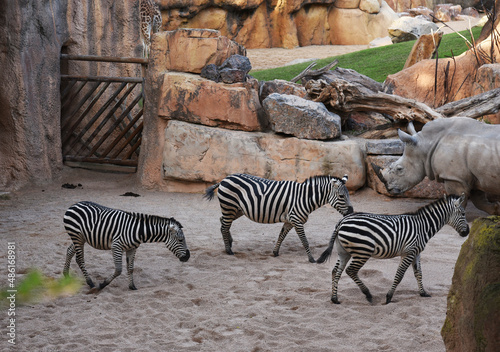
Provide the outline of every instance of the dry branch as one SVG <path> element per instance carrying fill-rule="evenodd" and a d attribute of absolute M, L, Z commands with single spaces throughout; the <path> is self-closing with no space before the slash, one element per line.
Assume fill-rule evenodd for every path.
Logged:
<path fill-rule="evenodd" d="M 401 97 L 396 95 L 392 95 L 381 92 L 376 92 L 358 83 L 353 83 L 340 79 L 336 79 L 328 83 L 323 80 L 311 80 L 307 82 L 305 87 L 311 100 L 323 103 L 330 106 L 334 110 L 345 112 L 361 111 L 376 112 L 391 115 L 394 119 L 399 120 L 417 121 L 423 123 L 428 122 L 443 116 L 426 105 L 415 100 Z"/>
<path fill-rule="evenodd" d="M 446 117 L 455 116 L 460 116 L 474 118 L 481 117 L 485 115 L 497 113 L 500 109 L 500 88 L 494 89 L 472 97 L 466 98 L 446 104 L 434 110 Z"/>

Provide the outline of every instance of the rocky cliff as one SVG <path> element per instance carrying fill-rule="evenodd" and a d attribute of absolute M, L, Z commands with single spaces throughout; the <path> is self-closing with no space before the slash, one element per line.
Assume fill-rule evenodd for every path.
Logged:
<path fill-rule="evenodd" d="M 446 346 L 446 351 L 498 351 L 500 343 L 500 217 L 496 216 L 481 218 L 475 220 L 472 225 L 469 237 L 462 247 L 456 265 L 448 298 L 448 306 L 447 317 L 441 332 Z"/>

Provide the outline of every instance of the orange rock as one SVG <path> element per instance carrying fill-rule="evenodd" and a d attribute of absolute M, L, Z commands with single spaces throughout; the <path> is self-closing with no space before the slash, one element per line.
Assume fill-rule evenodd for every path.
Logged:
<path fill-rule="evenodd" d="M 193 123 L 247 131 L 261 131 L 265 125 L 265 114 L 258 97 L 258 80 L 250 79 L 244 83 L 227 84 L 215 82 L 190 73 L 171 72 L 164 74 L 163 83 L 160 89 L 158 108 L 158 116 L 167 119 L 179 120 Z"/>
<path fill-rule="evenodd" d="M 419 37 L 415 43 L 410 53 L 404 66 L 404 68 L 408 68 L 417 62 L 428 59 L 431 59 L 436 49 L 439 46 L 443 33 L 442 31 L 431 34 L 425 34 Z"/>

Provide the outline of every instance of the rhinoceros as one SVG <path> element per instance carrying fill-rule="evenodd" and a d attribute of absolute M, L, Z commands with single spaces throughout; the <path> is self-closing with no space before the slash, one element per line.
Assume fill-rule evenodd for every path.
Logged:
<path fill-rule="evenodd" d="M 468 118 L 460 117 L 436 119 L 426 124 L 418 134 L 411 123 L 407 126 L 410 134 L 398 130 L 399 138 L 405 143 L 403 156 L 383 170 L 377 172 L 389 192 L 393 194 L 399 194 L 418 184 L 426 175 L 429 179 L 444 183 L 447 194 L 460 194 L 464 192 L 477 208 L 495 215 L 500 215 L 500 202 L 488 202 L 487 194 L 500 195 L 500 125 L 490 125 Z"/>

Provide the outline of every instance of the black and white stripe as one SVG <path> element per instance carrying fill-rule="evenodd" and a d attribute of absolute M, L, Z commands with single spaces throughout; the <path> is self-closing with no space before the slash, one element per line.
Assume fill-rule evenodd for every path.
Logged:
<path fill-rule="evenodd" d="M 284 223 L 272 254 L 278 257 L 281 244 L 290 230 L 295 229 L 306 251 L 310 262 L 315 261 L 311 254 L 303 226 L 307 221 L 310 213 L 328 202 L 343 215 L 352 213 L 353 209 L 350 203 L 348 191 L 346 187 L 347 174 L 341 179 L 329 176 L 314 176 L 301 183 L 290 181 L 275 181 L 244 174 L 233 174 L 207 189 L 205 196 L 209 201 L 214 197 L 214 190 L 218 188 L 218 197 L 222 213 L 221 222 L 221 230 L 227 254 L 232 254 L 232 237 L 230 233 L 231 223 L 243 215 L 258 223 Z"/>
<path fill-rule="evenodd" d="M 136 288 L 133 281 L 133 272 L 135 253 L 141 243 L 164 242 L 169 250 L 173 252 L 180 261 L 184 262 L 189 259 L 190 253 L 187 247 L 181 224 L 173 218 L 165 218 L 157 216 L 129 212 L 105 207 L 95 203 L 84 201 L 72 205 L 66 212 L 64 216 L 64 225 L 73 243 L 68 248 L 63 274 L 67 276 L 72 258 L 76 253 L 76 261 L 85 277 L 87 283 L 92 289 L 94 285 L 85 267 L 84 256 L 84 244 L 88 243 L 96 249 L 111 250 L 113 255 L 116 271 L 99 285 L 99 289 L 103 288 L 122 273 L 122 255 L 125 250 L 129 280 L 129 288 L 135 290 Z"/>
<path fill-rule="evenodd" d="M 365 213 L 354 213 L 345 217 L 338 223 L 330 241 L 329 246 L 316 262 L 322 263 L 331 255 L 335 240 L 337 244 L 338 260 L 332 272 L 332 302 L 339 304 L 337 294 L 338 282 L 342 273 L 348 262 L 352 258 L 351 262 L 346 272 L 357 284 L 370 303 L 372 298 L 370 292 L 357 275 L 359 271 L 370 257 L 383 259 L 401 256 L 401 261 L 391 288 L 386 296 L 386 304 L 391 301 L 395 290 L 409 266 L 413 265 L 414 274 L 416 278 L 421 296 L 429 296 L 424 289 L 422 282 L 422 274 L 420 262 L 420 254 L 424 249 L 428 241 L 446 224 L 450 225 L 462 236 L 467 236 L 469 232 L 469 227 L 465 217 L 465 211 L 462 206 L 465 196 L 447 196 L 419 209 L 416 213 L 399 215 L 381 215 Z"/>

